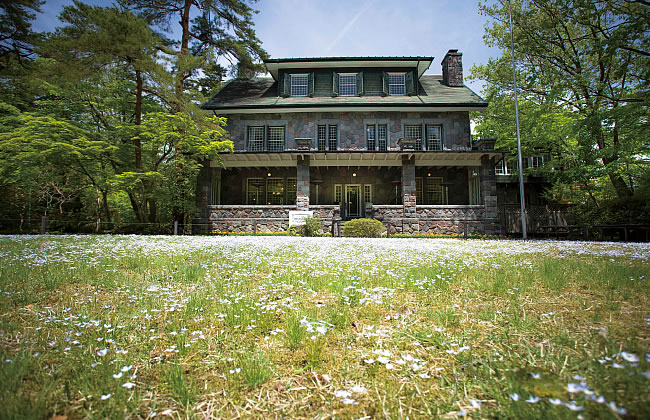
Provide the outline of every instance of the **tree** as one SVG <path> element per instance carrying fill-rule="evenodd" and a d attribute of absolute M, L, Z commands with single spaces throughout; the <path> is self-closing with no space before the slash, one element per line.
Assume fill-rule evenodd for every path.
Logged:
<path fill-rule="evenodd" d="M 40 6 L 45 2 L 40 0 L 15 0 L 0 2 L 0 38 L 0 73 L 6 68 L 12 58 L 20 60 L 31 55 L 32 49 L 32 44 L 36 37 L 32 30 L 30 21 L 35 18 L 35 12 L 40 12 Z"/>
<path fill-rule="evenodd" d="M 121 0 L 122 5 L 138 11 L 163 31 L 171 32 L 172 22 L 179 21 L 181 37 L 177 49 L 163 48 L 163 51 L 174 57 L 174 111 L 191 113 L 197 120 L 203 118 L 203 111 L 198 109 L 197 102 L 202 102 L 204 98 L 196 88 L 202 80 L 213 84 L 215 75 L 223 76 L 222 68 L 213 66 L 220 57 L 236 64 L 237 71 L 246 72 L 261 69 L 259 65 L 254 64 L 255 60 L 267 56 L 253 30 L 252 16 L 255 12 L 249 5 L 249 0 Z M 183 211 L 182 203 L 186 201 L 184 197 L 177 195 L 173 197 L 174 206 L 173 219 L 183 225 L 187 216 Z M 180 181 L 185 170 L 183 161 L 178 160 L 175 178 Z M 184 190 L 181 186 L 172 190 L 177 194 Z M 178 150 L 176 155 L 182 155 L 184 151 Z"/>
<path fill-rule="evenodd" d="M 549 0 L 524 0 L 512 2 L 513 33 L 518 71 L 517 77 L 523 99 L 559 111 L 562 116 L 566 110 L 572 115 L 571 134 L 580 150 L 574 154 L 582 159 L 582 163 L 595 169 L 597 160 L 619 198 L 634 195 L 634 181 L 630 174 L 630 167 L 647 164 L 643 157 L 649 153 L 648 104 L 650 96 L 650 32 L 647 17 L 649 6 L 647 2 L 620 0 L 603 1 L 581 0 L 570 2 L 557 2 Z M 507 1 L 500 1 L 492 5 L 480 4 L 480 11 L 494 19 L 486 29 L 485 39 L 488 45 L 500 47 L 504 52 L 503 56 L 473 69 L 474 76 L 485 79 L 492 97 L 509 97 L 512 93 L 512 81 Z"/>

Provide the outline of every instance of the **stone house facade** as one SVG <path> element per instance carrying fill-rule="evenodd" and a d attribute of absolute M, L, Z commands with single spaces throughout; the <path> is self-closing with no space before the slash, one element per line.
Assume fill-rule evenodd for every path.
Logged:
<path fill-rule="evenodd" d="M 311 210 L 323 219 L 327 229 L 338 226 L 340 221 L 363 217 L 375 218 L 385 223 L 391 233 L 494 233 L 498 231 L 497 200 L 494 166 L 503 154 L 493 149 L 493 142 L 473 142 L 470 133 L 469 111 L 485 110 L 487 103 L 463 84 L 461 52 L 450 50 L 442 61 L 442 76 L 422 74 L 432 65 L 433 57 L 363 57 L 269 59 L 264 62 L 271 76 L 232 80 L 202 107 L 207 111 L 227 118 L 227 128 L 236 152 L 221 155 L 223 167 L 216 161 L 204 166 L 199 178 L 198 189 L 199 220 L 210 232 L 257 231 L 281 231 L 287 229 L 290 210 Z"/>

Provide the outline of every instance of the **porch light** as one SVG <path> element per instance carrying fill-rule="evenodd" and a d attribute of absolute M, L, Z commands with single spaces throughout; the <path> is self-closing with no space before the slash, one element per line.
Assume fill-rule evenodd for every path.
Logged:
<path fill-rule="evenodd" d="M 356 177 L 357 176 L 356 172 L 351 175 L 354 177 Z"/>
<path fill-rule="evenodd" d="M 427 176 L 430 177 L 431 175 L 431 173 L 427 173 Z"/>
<path fill-rule="evenodd" d="M 271 172 L 268 172 L 267 175 L 269 177 L 273 176 L 272 175 Z"/>

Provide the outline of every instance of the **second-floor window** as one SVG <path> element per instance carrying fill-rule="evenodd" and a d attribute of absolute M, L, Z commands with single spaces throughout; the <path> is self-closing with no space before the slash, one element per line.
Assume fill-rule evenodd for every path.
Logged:
<path fill-rule="evenodd" d="M 338 125 L 330 125 L 322 124 L 317 126 L 317 147 L 319 151 L 323 151 L 327 150 L 332 151 L 336 151 L 338 146 Z"/>
<path fill-rule="evenodd" d="M 357 73 L 350 73 L 346 74 L 342 73 L 339 76 L 339 96 L 357 96 Z"/>
<path fill-rule="evenodd" d="M 405 131 L 403 136 L 407 139 L 411 139 L 416 140 L 415 145 L 415 150 L 422 150 L 422 125 L 405 125 L 404 129 Z"/>
<path fill-rule="evenodd" d="M 309 90 L 309 74 L 290 74 L 291 88 L 291 96 L 298 97 L 303 97 L 308 96 Z"/>
<path fill-rule="evenodd" d="M 248 129 L 248 151 L 255 152 L 264 152 L 262 151 L 277 152 L 285 150 L 285 126 L 250 126 Z"/>
<path fill-rule="evenodd" d="M 372 151 L 372 150 L 385 151 L 387 150 L 387 124 L 371 124 L 366 126 L 366 130 L 367 150 Z"/>
<path fill-rule="evenodd" d="M 438 151 L 442 150 L 441 127 L 436 125 L 427 125 L 426 129 L 427 135 L 426 149 L 430 151 Z"/>

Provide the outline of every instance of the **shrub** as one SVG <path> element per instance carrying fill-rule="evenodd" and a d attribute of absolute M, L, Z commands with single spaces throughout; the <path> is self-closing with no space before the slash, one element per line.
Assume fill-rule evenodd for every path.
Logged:
<path fill-rule="evenodd" d="M 320 217 L 316 216 L 314 217 L 308 217 L 304 219 L 306 225 L 299 226 L 298 231 L 300 235 L 308 237 L 318 236 L 322 233 L 323 225 Z"/>
<path fill-rule="evenodd" d="M 342 230 L 343 236 L 350 237 L 379 237 L 385 229 L 382 223 L 375 219 L 354 219 L 347 222 L 345 222 Z"/>

